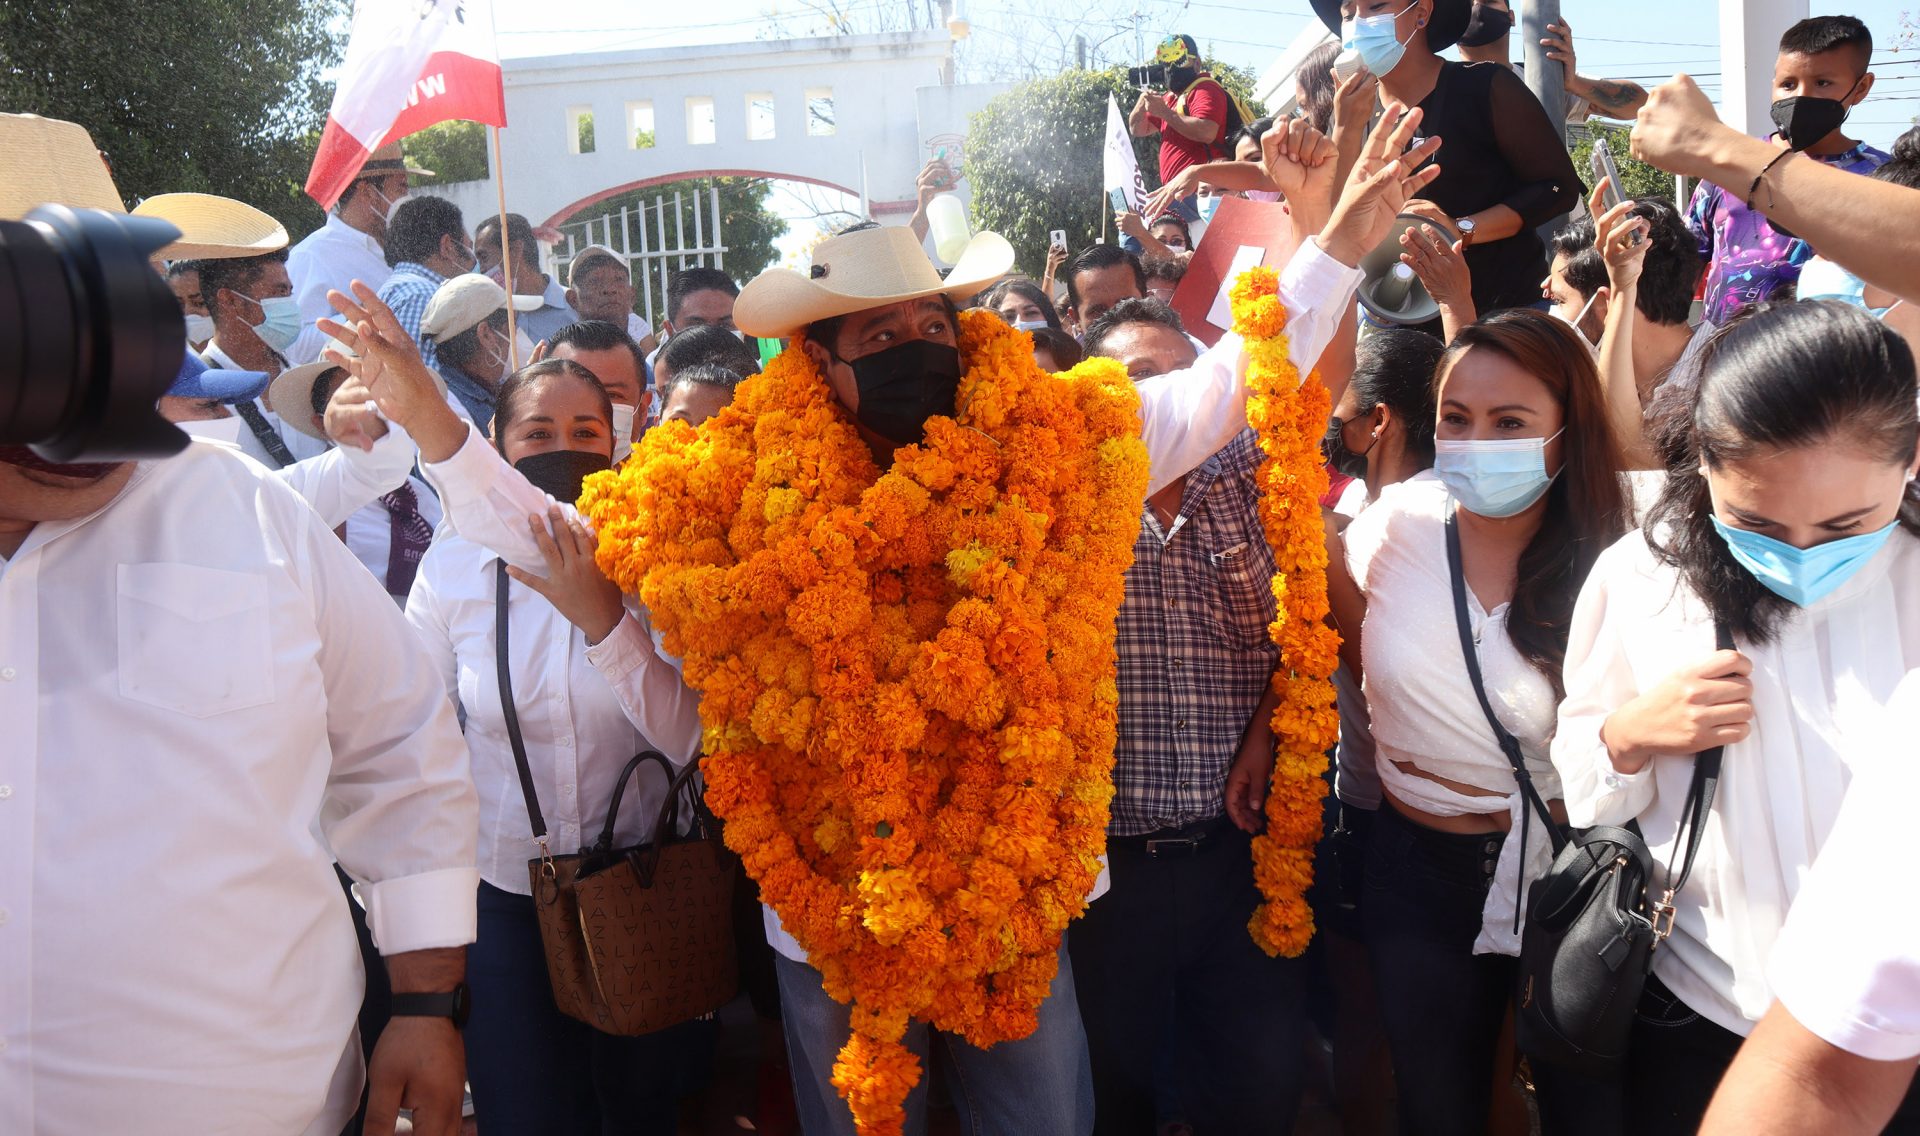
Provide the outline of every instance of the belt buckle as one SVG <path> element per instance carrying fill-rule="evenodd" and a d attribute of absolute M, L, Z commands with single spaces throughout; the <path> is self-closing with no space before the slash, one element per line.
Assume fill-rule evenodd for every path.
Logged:
<path fill-rule="evenodd" d="M 1160 858 L 1164 856 L 1193 855 L 1197 850 L 1202 840 L 1194 837 L 1180 837 L 1176 838 L 1151 839 L 1146 842 L 1146 853 L 1151 858 Z"/>

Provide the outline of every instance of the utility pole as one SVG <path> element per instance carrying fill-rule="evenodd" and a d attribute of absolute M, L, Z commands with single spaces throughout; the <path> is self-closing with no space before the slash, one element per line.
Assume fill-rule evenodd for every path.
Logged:
<path fill-rule="evenodd" d="M 1085 36 L 1076 34 L 1075 42 L 1076 69 L 1084 71 L 1087 67 L 1087 45 Z"/>
<path fill-rule="evenodd" d="M 1132 16 L 1136 43 L 1135 62 L 1145 62 L 1144 45 L 1141 32 L 1141 23 L 1142 13 L 1136 3 Z"/>
<path fill-rule="evenodd" d="M 1564 144 L 1566 132 L 1565 65 L 1548 59 L 1541 41 L 1547 34 L 1547 25 L 1560 22 L 1560 0 L 1524 0 L 1522 7 L 1522 33 L 1526 82 L 1546 112 Z"/>

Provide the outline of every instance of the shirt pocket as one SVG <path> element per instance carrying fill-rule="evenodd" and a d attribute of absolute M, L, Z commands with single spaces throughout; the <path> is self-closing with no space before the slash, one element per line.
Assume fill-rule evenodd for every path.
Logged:
<path fill-rule="evenodd" d="M 117 578 L 118 683 L 120 694 L 127 699 L 197 718 L 205 718 L 271 703 L 275 695 L 266 578 L 259 574 L 172 563 L 119 564 Z"/>
<path fill-rule="evenodd" d="M 1211 598 L 1211 613 L 1228 643 L 1238 649 L 1256 648 L 1271 644 L 1268 628 L 1271 617 L 1271 578 L 1258 570 L 1251 545 L 1242 542 L 1208 555 L 1213 572 L 1213 594 Z"/>

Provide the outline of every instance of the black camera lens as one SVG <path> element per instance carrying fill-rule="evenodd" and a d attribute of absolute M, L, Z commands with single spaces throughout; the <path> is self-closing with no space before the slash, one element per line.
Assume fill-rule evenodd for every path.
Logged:
<path fill-rule="evenodd" d="M 1165 64 L 1157 63 L 1145 66 L 1129 68 L 1129 84 L 1139 88 L 1162 87 L 1168 85 L 1167 68 Z"/>
<path fill-rule="evenodd" d="M 36 209 L 22 221 L 0 221 L 0 444 L 26 444 L 48 462 L 113 461 L 168 456 L 185 447 L 187 436 L 159 417 L 155 404 L 179 374 L 186 349 L 183 313 L 163 278 L 151 267 L 150 258 L 180 235 L 175 226 L 156 219 L 48 204 Z"/>

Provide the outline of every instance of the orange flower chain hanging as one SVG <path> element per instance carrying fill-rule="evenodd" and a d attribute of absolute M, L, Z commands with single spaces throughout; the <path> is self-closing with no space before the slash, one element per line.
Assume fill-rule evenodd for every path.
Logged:
<path fill-rule="evenodd" d="M 1234 330 L 1243 337 L 1247 357 L 1248 419 L 1267 457 L 1258 471 L 1260 519 L 1278 565 L 1272 584 L 1277 601 L 1277 616 L 1269 630 L 1280 652 L 1273 682 L 1279 701 L 1273 720 L 1277 754 L 1266 804 L 1267 830 L 1252 843 L 1256 882 L 1265 900 L 1249 920 L 1249 933 L 1268 955 L 1299 956 L 1312 938 L 1315 924 L 1305 896 L 1312 879 L 1314 849 L 1322 833 L 1327 751 L 1338 739 L 1338 718 L 1332 681 L 1340 639 L 1328 625 L 1327 567 L 1320 499 L 1329 485 L 1320 448 L 1331 409 L 1329 393 L 1316 372 L 1302 382 L 1291 358 L 1276 273 L 1270 268 L 1254 268 L 1237 279 L 1229 292 Z"/>
<path fill-rule="evenodd" d="M 867 1136 L 898 1133 L 920 1066 L 901 1041 L 911 1017 L 984 1046 L 1029 1035 L 1056 973 L 1062 931 L 1084 909 L 1106 840 L 1117 713 L 1115 622 L 1148 478 L 1134 389 L 1118 363 L 1094 359 L 1059 377 L 1038 370 L 1028 341 L 989 312 L 963 312 L 959 343 L 965 367 L 954 418 L 931 418 L 922 445 L 901 448 L 884 473 L 797 342 L 738 388 L 734 404 L 698 430 L 671 420 L 651 430 L 622 471 L 590 477 L 580 506 L 599 528 L 599 566 L 644 602 L 701 699 L 708 801 L 767 902 L 806 951 L 830 996 L 852 1005 L 852 1032 L 832 1076 Z"/>

